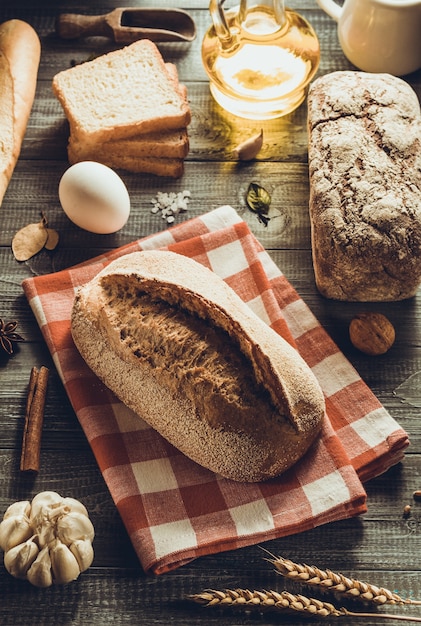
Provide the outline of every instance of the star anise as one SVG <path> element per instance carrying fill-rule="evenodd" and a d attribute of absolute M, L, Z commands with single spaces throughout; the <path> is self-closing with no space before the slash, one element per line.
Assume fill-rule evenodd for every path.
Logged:
<path fill-rule="evenodd" d="M 0 318 L 0 345 L 3 350 L 10 356 L 13 352 L 14 347 L 12 343 L 24 341 L 24 338 L 15 332 L 18 323 L 17 321 L 13 321 L 6 323 Z"/>

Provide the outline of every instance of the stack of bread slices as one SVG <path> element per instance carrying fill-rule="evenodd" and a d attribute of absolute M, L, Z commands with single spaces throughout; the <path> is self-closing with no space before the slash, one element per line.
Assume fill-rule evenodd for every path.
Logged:
<path fill-rule="evenodd" d="M 71 164 L 86 160 L 96 161 L 113 168 L 177 178 L 184 173 L 184 160 L 189 150 L 187 127 L 191 119 L 186 87 L 180 83 L 175 65 L 164 62 L 161 53 L 152 41 L 144 39 L 84 63 L 60 72 L 53 78 L 53 91 L 61 104 L 69 123 L 68 159 Z"/>

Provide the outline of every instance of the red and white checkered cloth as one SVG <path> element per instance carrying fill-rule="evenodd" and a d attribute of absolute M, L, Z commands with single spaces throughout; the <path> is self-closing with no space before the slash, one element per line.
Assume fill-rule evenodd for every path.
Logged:
<path fill-rule="evenodd" d="M 361 514 L 366 511 L 366 497 L 363 482 L 383 472 L 402 459 L 409 438 L 373 394 L 324 330 L 238 214 L 230 207 L 221 207 L 211 212 L 77 266 L 57 273 L 24 280 L 23 288 L 41 329 L 72 404 L 89 442 L 142 565 L 146 572 L 162 573 L 182 565 L 199 556 L 229 550 L 306 530 L 325 523 Z M 321 437 L 304 458 L 288 472 L 277 479 L 255 484 L 238 483 L 223 479 L 186 458 L 115 398 L 91 372 L 74 346 L 70 332 L 70 313 L 76 288 L 88 281 L 111 260 L 137 249 L 166 248 L 194 258 L 220 275 L 249 305 L 255 312 L 297 348 L 313 370 L 326 395 L 327 415 Z"/>

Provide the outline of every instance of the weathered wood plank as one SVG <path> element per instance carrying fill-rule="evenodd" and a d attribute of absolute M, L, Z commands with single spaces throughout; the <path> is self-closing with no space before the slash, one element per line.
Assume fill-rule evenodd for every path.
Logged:
<path fill-rule="evenodd" d="M 186 162 L 184 178 L 177 180 L 119 172 L 127 187 L 132 202 L 131 215 L 124 229 L 115 234 L 100 237 L 85 232 L 71 223 L 60 207 L 58 195 L 59 181 L 67 166 L 63 163 L 54 161 L 20 161 L 7 191 L 2 208 L 2 226 L 0 236 L 0 246 L 9 246 L 16 231 L 27 223 L 39 220 L 40 210 L 44 211 L 51 227 L 56 228 L 61 236 L 59 249 L 88 247 L 93 248 L 117 247 L 148 234 L 162 230 L 166 225 L 160 214 L 151 214 L 151 201 L 158 191 L 177 192 L 187 188 L 191 194 L 188 211 L 177 216 L 177 223 L 207 212 L 222 205 L 229 204 L 238 211 L 265 246 L 272 248 L 310 248 L 309 232 L 307 165 L 298 163 L 252 163 L 241 165 L 227 162 L 219 163 L 208 163 L 204 169 L 202 163 Z M 248 186 L 252 182 L 256 182 L 264 187 L 272 196 L 268 227 L 264 226 L 247 207 L 245 199 Z M 39 175 L 48 167 L 48 178 Z"/>
<path fill-rule="evenodd" d="M 223 612 L 186 605 L 184 595 L 207 588 L 242 587 L 261 589 L 298 589 L 273 573 L 260 546 L 203 557 L 171 573 L 159 577 L 145 576 L 84 434 L 75 415 L 20 285 L 30 275 L 52 273 L 166 227 L 159 215 L 152 215 L 150 200 L 159 191 L 191 190 L 190 209 L 178 221 L 200 215 L 222 204 L 231 204 L 247 222 L 252 230 L 334 340 L 397 421 L 408 431 L 412 443 L 403 462 L 367 485 L 368 512 L 360 517 L 332 524 L 262 544 L 268 551 L 390 588 L 406 597 L 421 598 L 420 543 L 421 504 L 412 499 L 413 490 L 420 488 L 421 454 L 420 408 L 403 401 L 393 393 L 399 385 L 421 369 L 421 297 L 406 302 L 365 305 L 327 301 L 317 293 L 312 270 L 308 200 L 306 104 L 285 118 L 261 124 L 238 119 L 222 112 L 212 100 L 200 55 L 201 39 L 210 22 L 207 0 L 168 0 L 165 5 L 189 9 L 197 23 L 198 37 L 192 45 L 160 44 L 164 58 L 176 62 L 181 80 L 187 84 L 193 117 L 189 128 L 190 148 L 184 177 L 179 181 L 121 172 L 133 202 L 129 223 L 115 235 L 99 236 L 82 231 L 69 221 L 60 207 L 57 190 L 60 177 L 68 166 L 66 151 L 68 126 L 50 85 L 55 72 L 114 47 L 112 42 L 102 39 L 60 42 L 54 33 L 55 16 L 60 12 L 104 13 L 116 7 L 114 0 L 92 0 L 88 5 L 78 0 L 2 0 L 0 8 L 0 21 L 14 17 L 26 19 L 38 30 L 43 45 L 37 92 L 21 155 L 0 212 L 0 318 L 17 320 L 26 340 L 11 359 L 0 355 L 0 513 L 14 500 L 31 498 L 36 492 L 51 489 L 79 498 L 88 506 L 96 531 L 94 565 L 73 584 L 41 591 L 11 577 L 0 563 L 0 625 L 25 626 L 64 623 L 85 626 L 152 624 L 239 626 L 249 624 L 308 624 L 302 617 Z M 44 364 L 51 368 L 42 440 L 41 471 L 35 478 L 20 474 L 19 465 L 25 401 L 31 366 Z M 393 321 L 397 332 L 396 343 L 386 355 L 374 359 L 357 352 L 350 344 L 347 330 L 351 317 L 363 309 L 382 311 Z M 60 232 L 60 243 L 55 253 L 41 253 L 26 263 L 17 263 L 9 249 L 13 235 L 20 227 L 38 219 L 40 210 L 45 211 L 51 226 Z M 351 67 L 339 47 L 335 23 L 310 0 L 295 0 L 289 4 L 309 18 L 319 36 L 322 54 L 319 74 Z M 272 195 L 270 223 L 265 228 L 245 205 L 245 191 L 252 180 L 264 186 Z M 255 162 L 239 164 L 232 161 L 232 147 L 263 127 L 265 143 Z M 421 98 L 421 71 L 407 78 Z M 417 607 L 391 607 L 388 612 L 420 615 Z M 363 621 L 368 626 L 380 626 L 384 620 L 369 617 Z M 405 520 L 402 515 L 405 504 L 411 504 L 411 516 Z M 355 618 L 340 618 L 342 626 L 355 625 Z M 127 0 L 123 6 L 139 6 L 138 0 Z M 149 0 L 148 5 L 161 6 L 160 0 Z"/>

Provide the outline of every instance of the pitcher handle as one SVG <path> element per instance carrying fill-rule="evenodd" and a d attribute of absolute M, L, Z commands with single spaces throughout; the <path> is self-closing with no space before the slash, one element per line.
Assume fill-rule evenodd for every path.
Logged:
<path fill-rule="evenodd" d="M 317 0 L 318 5 L 331 17 L 338 23 L 340 16 L 342 12 L 342 7 L 333 0 Z"/>

